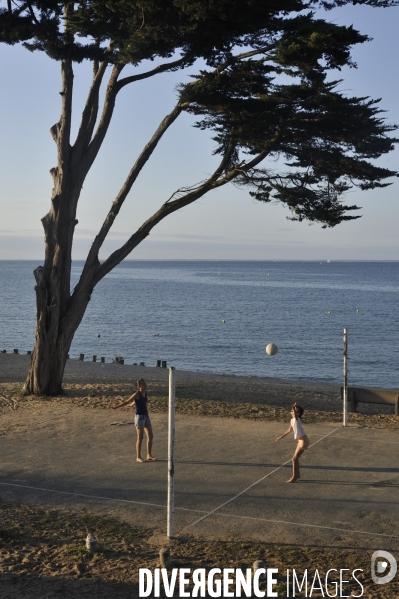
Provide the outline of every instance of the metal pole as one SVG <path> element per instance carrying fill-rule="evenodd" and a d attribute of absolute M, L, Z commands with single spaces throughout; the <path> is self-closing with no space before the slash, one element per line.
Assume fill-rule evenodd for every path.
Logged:
<path fill-rule="evenodd" d="M 347 426 L 347 330 L 348 329 L 344 328 L 344 335 L 343 340 L 344 344 L 343 351 L 343 374 L 344 378 L 343 385 L 343 427 Z"/>
<path fill-rule="evenodd" d="M 168 490 L 167 513 L 167 538 L 173 538 L 174 532 L 174 453 L 175 431 L 175 367 L 169 367 L 169 406 L 168 429 Z"/>

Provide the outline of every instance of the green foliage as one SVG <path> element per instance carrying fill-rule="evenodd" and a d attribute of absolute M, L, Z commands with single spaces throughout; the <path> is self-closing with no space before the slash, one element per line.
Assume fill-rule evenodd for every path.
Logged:
<path fill-rule="evenodd" d="M 54 59 L 69 58 L 78 61 L 95 58 L 102 59 L 106 57 L 109 62 L 138 64 L 141 60 L 172 56 L 173 52 L 180 51 L 191 58 L 203 57 L 214 66 L 223 57 L 229 56 L 235 47 L 261 46 L 284 35 L 284 39 L 280 49 L 281 56 L 298 56 L 309 43 L 298 38 L 296 34 L 297 23 L 304 19 L 308 21 L 312 32 L 312 18 L 308 16 L 290 17 L 312 7 L 331 8 L 348 4 L 352 0 L 336 0 L 331 2 L 295 0 L 211 0 L 84 0 L 71 3 L 52 0 L 14 0 L 9 8 L 0 8 L 0 41 L 7 43 L 25 42 L 30 49 L 44 51 Z M 320 42 L 335 49 L 335 60 L 341 65 L 346 62 L 345 50 L 341 56 L 340 38 L 312 37 L 312 43 L 317 46 Z M 397 0 L 359 0 L 353 3 L 382 7 L 398 5 Z M 71 33 L 81 38 L 81 42 L 71 38 Z"/>
<path fill-rule="evenodd" d="M 105 60 L 110 63 L 139 65 L 144 60 L 176 58 L 178 52 L 183 59 L 173 69 L 191 66 L 199 57 L 207 66 L 192 82 L 179 88 L 179 100 L 186 110 L 198 116 L 197 127 L 211 130 L 217 145 L 215 152 L 226 156 L 223 171 L 235 184 L 248 187 L 253 198 L 265 202 L 278 199 L 292 210 L 292 219 L 318 221 L 327 227 L 358 217 L 346 214 L 359 208 L 342 204 L 341 198 L 354 185 L 363 190 L 383 187 L 396 172 L 377 167 L 371 161 L 390 151 L 398 140 L 389 135 L 396 128 L 386 124 L 376 101 L 369 98 L 347 97 L 338 90 L 340 81 L 329 82 L 326 77 L 331 70 L 353 65 L 350 48 L 369 39 L 351 27 L 340 26 L 317 18 L 311 10 L 322 7 L 327 10 L 350 3 L 346 0 L 325 1 L 319 0 L 203 0 L 85 0 L 68 4 L 51 0 L 33 0 L 29 2 L 16 2 L 0 11 L 0 40 L 8 44 L 23 43 L 31 50 L 40 50 L 57 60 Z M 279 173 L 263 168 L 244 168 L 248 156 L 285 160 L 285 168 Z M 397 0 L 360 0 L 352 3 L 381 7 L 396 6 Z"/>
<path fill-rule="evenodd" d="M 276 174 L 271 170 L 255 169 L 236 175 L 235 184 L 251 187 L 250 195 L 259 201 L 268 202 L 274 199 L 285 203 L 292 211 L 292 220 L 320 221 L 325 226 L 334 226 L 340 222 L 359 217 L 344 215 L 348 211 L 358 210 L 356 206 L 342 206 L 340 197 L 354 185 L 364 190 L 387 186 L 384 180 L 395 175 L 394 171 L 377 167 L 368 161 L 392 150 L 397 139 L 387 136 L 395 127 L 386 124 L 379 116 L 381 112 L 376 101 L 367 98 L 347 97 L 335 90 L 341 81 L 325 83 L 324 76 L 313 77 L 306 66 L 298 82 L 283 85 L 275 82 L 281 69 L 276 57 L 276 64 L 272 68 L 269 62 L 248 60 L 231 66 L 222 73 L 201 71 L 196 80 L 196 85 L 181 86 L 181 100 L 189 104 L 188 110 L 202 117 L 197 123 L 198 128 L 214 130 L 218 146 L 216 152 L 224 153 L 233 139 L 236 151 L 232 158 L 238 170 L 243 154 L 257 155 L 263 152 L 274 158 L 284 157 L 290 170 Z"/>

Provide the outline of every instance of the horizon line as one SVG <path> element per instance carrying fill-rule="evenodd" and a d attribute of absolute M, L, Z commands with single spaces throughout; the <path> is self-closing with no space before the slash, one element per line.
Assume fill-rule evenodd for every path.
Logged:
<path fill-rule="evenodd" d="M 364 262 L 383 263 L 387 262 L 394 263 L 399 262 L 399 259 L 336 259 L 316 258 L 311 260 L 309 259 L 255 259 L 242 259 L 210 258 L 188 258 L 184 259 L 178 258 L 168 258 L 164 259 L 160 258 L 144 258 L 132 259 L 125 259 L 115 266 L 114 268 L 125 262 L 271 262 L 276 263 L 287 262 L 310 263 L 316 262 L 335 263 L 353 263 Z M 0 262 L 31 262 L 44 261 L 40 258 L 26 259 L 27 258 L 4 259 L 0 258 Z M 85 262 L 87 259 L 75 259 L 71 262 Z M 102 261 L 105 262 L 106 258 Z M 100 264 L 102 263 L 100 259 Z"/>

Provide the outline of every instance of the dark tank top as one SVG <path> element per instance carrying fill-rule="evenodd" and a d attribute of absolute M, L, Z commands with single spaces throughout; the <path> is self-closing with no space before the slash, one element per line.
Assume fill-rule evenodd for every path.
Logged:
<path fill-rule="evenodd" d="M 148 416 L 147 403 L 147 394 L 145 394 L 145 396 L 141 395 L 140 390 L 135 400 L 135 413 L 138 415 L 144 415 Z"/>

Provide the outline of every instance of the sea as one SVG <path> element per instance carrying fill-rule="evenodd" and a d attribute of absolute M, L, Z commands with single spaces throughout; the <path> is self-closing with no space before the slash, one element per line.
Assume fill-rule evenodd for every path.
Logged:
<path fill-rule="evenodd" d="M 148 366 L 155 366 L 159 359 L 180 370 L 343 383 L 343 331 L 347 328 L 348 346 L 348 384 L 399 389 L 399 262 L 271 261 L 124 261 L 102 280 L 94 291 L 85 316 L 70 347 L 70 359 L 77 359 L 81 353 L 91 362 L 93 355 L 110 362 L 120 355 L 127 364 L 144 362 Z M 29 261 L 0 261 L 0 350 L 26 352 L 33 349 L 36 313 L 33 270 L 38 263 Z M 73 262 L 72 288 L 77 282 L 83 266 L 83 262 Z M 270 342 L 278 346 L 278 353 L 272 357 L 264 349 Z"/>

